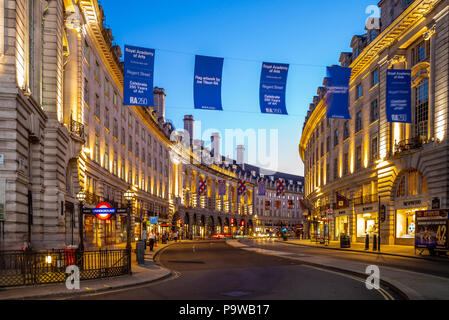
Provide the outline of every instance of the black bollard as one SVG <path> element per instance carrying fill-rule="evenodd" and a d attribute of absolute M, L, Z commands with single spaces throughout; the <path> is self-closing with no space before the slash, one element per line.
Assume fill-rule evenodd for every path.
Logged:
<path fill-rule="evenodd" d="M 367 233 L 366 237 L 365 246 L 365 250 L 368 251 L 370 246 L 369 236 Z"/>
<path fill-rule="evenodd" d="M 373 235 L 373 251 L 377 251 L 377 244 L 378 246 L 377 239 L 377 235 Z"/>

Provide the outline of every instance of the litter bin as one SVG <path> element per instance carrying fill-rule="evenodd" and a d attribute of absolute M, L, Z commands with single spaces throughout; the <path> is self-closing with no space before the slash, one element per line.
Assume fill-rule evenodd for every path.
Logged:
<path fill-rule="evenodd" d="M 162 237 L 162 244 L 166 244 L 167 242 L 167 237 L 168 236 L 164 235 Z"/>
<path fill-rule="evenodd" d="M 137 263 L 140 265 L 144 265 L 145 263 L 145 242 L 143 241 L 138 241 L 136 245 L 136 253 Z"/>
<path fill-rule="evenodd" d="M 340 238 L 340 247 L 343 248 L 350 248 L 351 246 L 350 241 L 350 237 L 346 235 L 341 235 Z"/>

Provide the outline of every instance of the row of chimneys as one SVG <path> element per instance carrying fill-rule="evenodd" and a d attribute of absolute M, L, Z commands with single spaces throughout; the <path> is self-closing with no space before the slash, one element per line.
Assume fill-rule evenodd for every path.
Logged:
<path fill-rule="evenodd" d="M 189 133 L 190 141 L 190 146 L 199 145 L 204 149 L 204 141 L 196 140 L 193 139 L 194 135 L 194 120 L 193 115 L 185 115 L 184 120 L 184 130 Z M 221 162 L 221 137 L 219 132 L 214 132 L 211 137 L 211 156 L 215 159 Z M 244 170 L 245 162 L 244 164 L 245 154 L 245 147 L 242 145 L 237 145 L 237 164 L 242 166 Z"/>

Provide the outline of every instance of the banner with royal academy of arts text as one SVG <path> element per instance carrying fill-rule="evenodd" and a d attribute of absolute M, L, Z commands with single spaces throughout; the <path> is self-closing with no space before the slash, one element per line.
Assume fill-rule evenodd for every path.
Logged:
<path fill-rule="evenodd" d="M 351 68 L 342 67 L 338 66 L 334 66 L 330 67 L 327 67 L 326 99 L 327 113 L 327 119 L 351 119 L 349 108 L 349 83 L 352 70 Z"/>
<path fill-rule="evenodd" d="M 197 54 L 195 61 L 194 88 L 194 101 L 195 109 L 223 111 L 221 94 L 222 82 L 222 76 L 224 59 L 220 58 L 204 56 L 198 56 Z"/>
<path fill-rule="evenodd" d="M 386 106 L 387 122 L 412 123 L 411 106 L 411 98 L 412 94 L 411 81 L 411 70 L 387 69 L 386 83 Z"/>
<path fill-rule="evenodd" d="M 150 49 L 125 45 L 124 64 L 124 100 L 123 104 L 127 106 L 154 106 L 153 90 L 154 72 L 155 49 Z"/>
<path fill-rule="evenodd" d="M 287 115 L 286 100 L 286 87 L 289 68 L 289 64 L 270 63 L 264 62 L 262 65 L 260 89 L 260 104 L 261 112 L 267 114 L 278 114 Z"/>

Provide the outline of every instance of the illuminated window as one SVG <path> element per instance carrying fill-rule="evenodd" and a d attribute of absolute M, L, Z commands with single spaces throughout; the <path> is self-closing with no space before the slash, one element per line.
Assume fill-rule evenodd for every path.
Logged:
<path fill-rule="evenodd" d="M 99 141 L 99 137 L 96 133 L 95 138 L 94 154 L 94 158 L 95 162 L 100 163 L 100 154 Z"/>
<path fill-rule="evenodd" d="M 362 167 L 362 149 L 360 145 L 356 147 L 356 170 L 360 170 Z"/>
<path fill-rule="evenodd" d="M 415 90 L 415 135 L 427 138 L 428 136 L 428 130 L 429 96 L 429 84 L 428 79 L 421 81 L 419 86 Z"/>
<path fill-rule="evenodd" d="M 400 178 L 399 185 L 398 183 L 396 194 L 396 198 L 401 198 L 405 197 L 405 189 L 406 181 L 405 176 L 403 176 Z"/>
<path fill-rule="evenodd" d="M 118 156 L 116 152 L 114 152 L 113 167 L 113 174 L 117 176 L 118 172 L 117 173 L 118 169 Z"/>
<path fill-rule="evenodd" d="M 104 168 L 107 170 L 109 170 L 109 149 L 108 144 L 105 145 L 104 160 Z"/>
<path fill-rule="evenodd" d="M 418 195 L 418 171 L 413 171 L 409 173 L 408 178 L 408 195 L 411 196 Z"/>
<path fill-rule="evenodd" d="M 345 121 L 344 125 L 344 129 L 343 140 L 344 140 L 348 139 L 350 134 L 349 133 L 349 121 Z"/>

